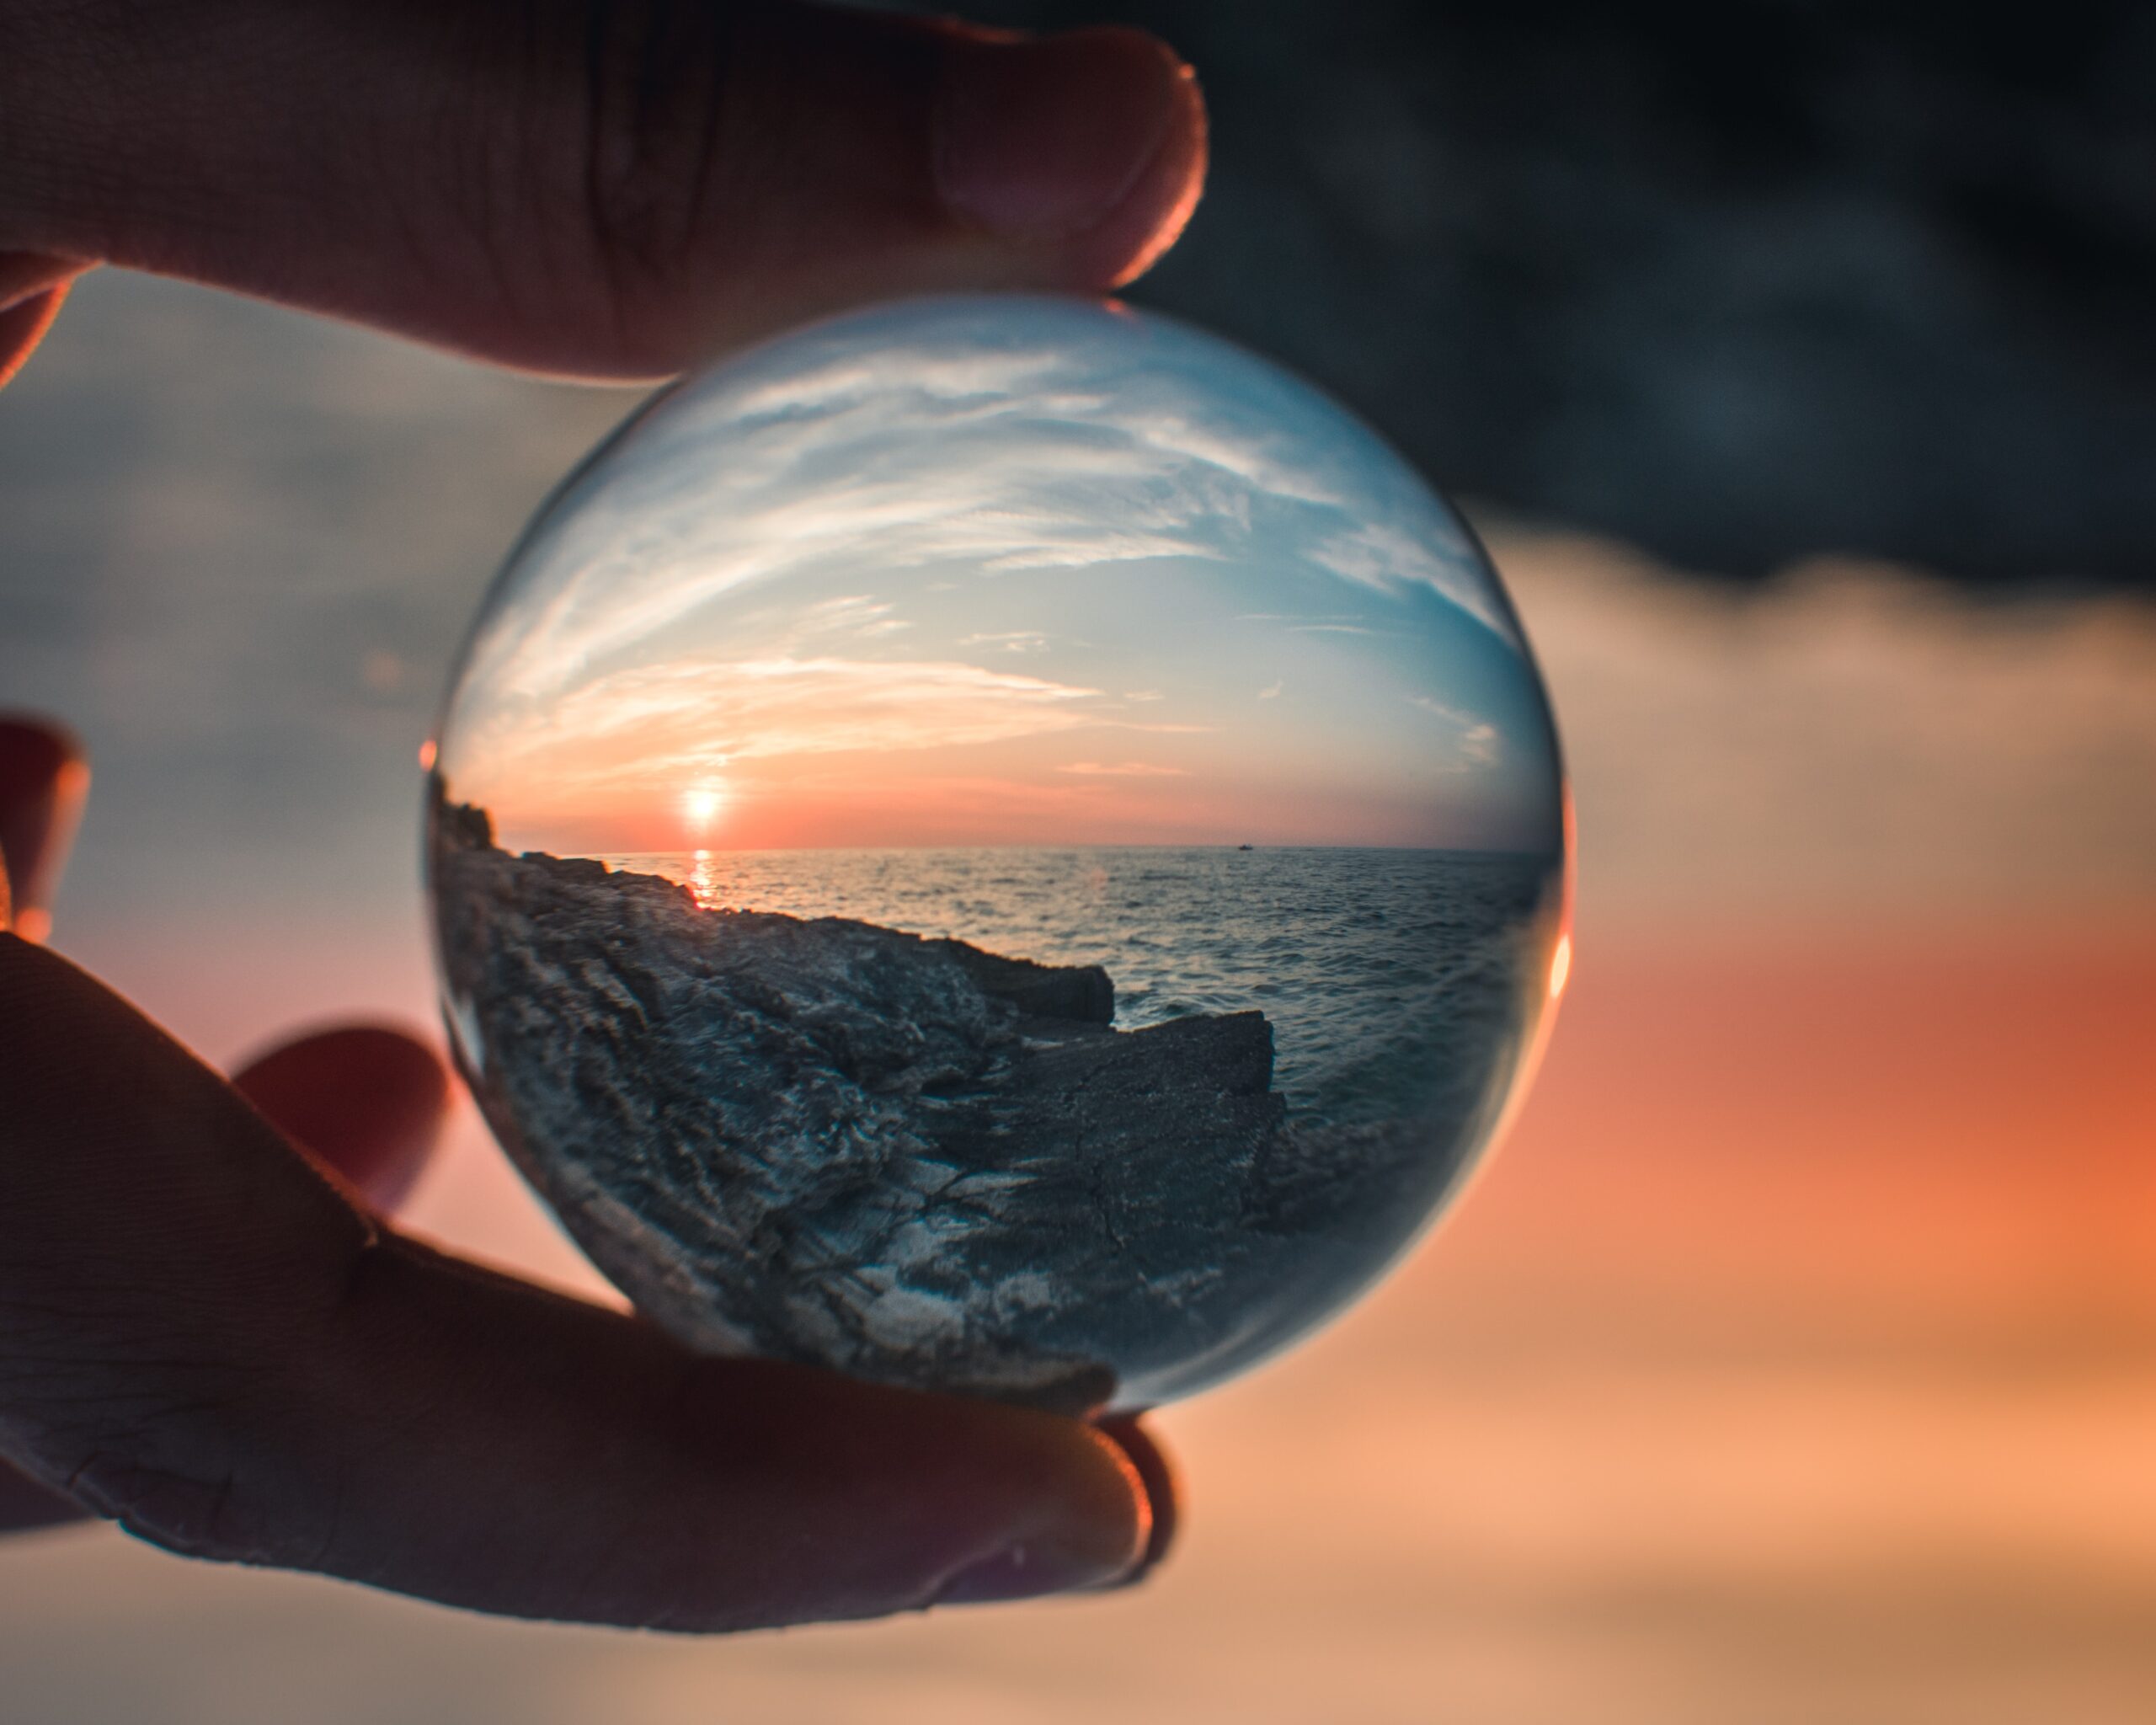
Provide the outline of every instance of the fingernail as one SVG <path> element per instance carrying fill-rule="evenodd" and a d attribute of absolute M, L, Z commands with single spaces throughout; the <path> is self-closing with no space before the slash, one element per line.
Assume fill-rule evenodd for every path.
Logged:
<path fill-rule="evenodd" d="M 936 120 L 935 168 L 937 190 L 948 208 L 992 233 L 1020 241 L 1054 239 L 1086 232 L 1118 208 L 1160 152 L 1191 73 L 1161 42 L 1135 29 L 1105 28 L 1039 39 L 958 38 L 947 49 Z"/>
<path fill-rule="evenodd" d="M 1114 1584 L 1129 1566 L 1126 1562 L 1103 1563 L 1097 1556 L 1089 1556 L 1045 1542 L 1017 1543 L 954 1574 L 936 1596 L 937 1605 L 999 1603 L 1068 1592 L 1098 1589 Z"/>
<path fill-rule="evenodd" d="M 1138 1563 L 1106 1584 L 1111 1589 L 1135 1586 L 1144 1583 L 1167 1557 L 1180 1534 L 1184 1493 L 1171 1455 L 1134 1416 L 1119 1416 L 1098 1421 L 1096 1429 L 1118 1447 L 1135 1471 L 1150 1507 L 1150 1534 Z"/>

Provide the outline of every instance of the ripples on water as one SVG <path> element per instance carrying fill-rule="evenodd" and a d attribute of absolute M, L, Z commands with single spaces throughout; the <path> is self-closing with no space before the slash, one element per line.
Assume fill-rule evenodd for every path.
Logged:
<path fill-rule="evenodd" d="M 1131 1029 L 1187 1014 L 1262 1010 L 1275 1030 L 1275 1082 L 1296 1114 L 1344 1125 L 1431 1113 L 1460 1119 L 1476 1112 L 1504 1043 L 1524 1034 L 1523 994 L 1543 986 L 1556 877 L 1551 857 L 1438 849 L 1165 847 L 705 852 L 608 855 L 609 866 L 675 879 L 707 906 L 856 918 L 931 937 L 953 936 L 1000 953 L 1055 964 L 1102 964 L 1115 983 L 1117 1024 Z"/>

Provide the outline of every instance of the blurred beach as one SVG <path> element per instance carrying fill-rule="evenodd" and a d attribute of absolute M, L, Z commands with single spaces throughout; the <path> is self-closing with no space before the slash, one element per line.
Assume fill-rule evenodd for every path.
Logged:
<path fill-rule="evenodd" d="M 1822 559 L 1753 590 L 1657 566 L 1622 546 L 1479 515 L 1550 681 L 1574 777 L 1581 839 L 1576 965 L 1540 1079 L 1511 1136 L 1453 1215 L 1372 1300 L 1277 1365 L 1158 1419 L 1189 1472 L 1187 1537 L 1162 1575 L 1136 1594 L 708 1643 L 485 1621 L 325 1581 L 190 1565 L 93 1528 L 0 1546 L 0 1717 L 32 1722 L 820 1721 L 1625 1722 L 2145 1721 L 2156 1706 L 2156 612 L 2116 596 L 1967 599 L 1913 571 Z M 89 740 L 99 777 L 55 941 L 220 1061 L 295 1026 L 353 1013 L 425 1021 L 431 997 L 418 889 L 419 749 L 466 620 L 527 511 L 632 398 L 527 382 L 172 284 L 93 276 L 0 408 L 0 699 L 69 718 Z M 466 1112 L 411 1213 L 422 1231 L 606 1298 Z"/>

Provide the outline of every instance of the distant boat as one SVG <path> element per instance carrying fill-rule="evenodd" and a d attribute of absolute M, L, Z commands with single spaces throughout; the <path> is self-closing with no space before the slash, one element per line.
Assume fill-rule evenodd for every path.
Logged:
<path fill-rule="evenodd" d="M 1245 852 L 1250 852 L 1254 850 L 1254 846 L 1245 842 L 1238 846 L 1239 851 Z"/>

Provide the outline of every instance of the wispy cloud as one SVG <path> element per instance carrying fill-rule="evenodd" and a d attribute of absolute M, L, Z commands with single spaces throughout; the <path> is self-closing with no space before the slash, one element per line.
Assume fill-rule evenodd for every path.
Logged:
<path fill-rule="evenodd" d="M 1481 571 L 1481 563 L 1463 529 L 1438 515 L 1424 502 L 1412 528 L 1383 519 L 1365 521 L 1349 529 L 1328 535 L 1306 548 L 1309 558 L 1342 577 L 1391 595 L 1424 588 L 1453 605 L 1507 642 L 1517 644 L 1518 636 L 1502 604 Z"/>
<path fill-rule="evenodd" d="M 487 799 L 491 780 L 535 781 L 558 801 L 580 793 L 658 793 L 723 766 L 766 759 L 869 750 L 884 755 L 984 743 L 1116 724 L 1100 690 L 956 662 L 859 660 L 825 656 L 770 658 L 643 667 L 595 679 L 540 711 L 505 715 L 496 735 L 472 738 L 466 752 L 483 777 L 461 788 Z"/>
<path fill-rule="evenodd" d="M 869 638 L 889 635 L 914 627 L 910 622 L 894 617 L 895 605 L 864 595 L 850 595 L 814 602 L 803 608 L 797 618 L 790 619 L 783 638 L 792 643 L 800 643 L 830 635 Z"/>
<path fill-rule="evenodd" d="M 1134 348 L 1126 319 L 1061 305 L 1019 304 L 1001 310 L 992 334 L 963 305 L 924 332 L 915 312 L 853 321 L 764 364 L 753 357 L 707 384 L 688 386 L 628 433 L 617 460 L 584 474 L 524 549 L 528 602 L 497 616 L 474 649 L 473 681 L 507 699 L 542 700 L 627 658 L 654 637 L 709 634 L 745 597 L 840 582 L 863 566 L 921 572 L 924 585 L 1039 576 L 1130 562 L 1238 563 L 1299 573 L 1321 570 L 1390 600 L 1427 591 L 1514 646 L 1513 625 L 1465 531 L 1398 458 L 1329 403 L 1194 333 L 1157 325 Z M 1315 629 L 1379 628 L 1380 619 L 1319 603 L 1299 616 L 1249 615 Z M 855 623 L 868 640 L 899 633 L 902 620 L 883 616 Z"/>
<path fill-rule="evenodd" d="M 1486 767 L 1495 765 L 1502 750 L 1502 736 L 1496 725 L 1472 713 L 1423 693 L 1406 696 L 1407 703 L 1432 715 L 1458 733 L 1455 747 L 1459 759 L 1468 766 Z"/>
<path fill-rule="evenodd" d="M 507 807 L 512 784 L 561 809 L 584 798 L 620 809 L 723 767 L 777 805 L 816 774 L 893 786 L 937 774 L 1022 777 L 1075 804 L 1185 772 L 1123 757 L 1175 734 L 1217 733 L 1206 761 L 1246 756 L 1251 708 L 1283 699 L 1308 725 L 1292 771 L 1328 752 L 1327 728 L 1402 778 L 1446 760 L 1464 799 L 1500 798 L 1494 775 L 1468 776 L 1512 723 L 1501 697 L 1437 739 L 1398 700 L 1417 680 L 1442 691 L 1450 666 L 1471 665 L 1478 690 L 1529 676 L 1503 602 L 1466 531 L 1399 459 L 1328 402 L 1192 331 L 1122 318 L 1059 302 L 1017 301 L 987 317 L 962 302 L 841 319 L 683 386 L 581 474 L 519 553 L 522 601 L 491 611 L 444 745 L 463 793 Z M 1473 830 L 1481 814 L 1439 798 L 1444 820 Z"/>
<path fill-rule="evenodd" d="M 1007 652 L 1026 654 L 1043 651 L 1049 645 L 1048 637 L 1043 633 L 1027 630 L 998 633 L 977 633 L 961 638 L 958 644 L 962 647 L 980 645 L 994 647 Z"/>
<path fill-rule="evenodd" d="M 1110 763 L 1079 761 L 1063 765 L 1056 769 L 1059 772 L 1086 776 L 1123 777 L 1189 777 L 1189 768 L 1136 761 Z"/>
<path fill-rule="evenodd" d="M 1321 614 L 1308 616 L 1293 613 L 1252 612 L 1237 614 L 1237 622 L 1283 624 L 1293 633 L 1337 633 L 1369 635 L 1382 633 L 1362 620 L 1358 613 Z"/>

